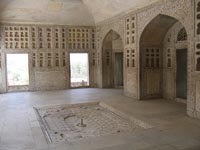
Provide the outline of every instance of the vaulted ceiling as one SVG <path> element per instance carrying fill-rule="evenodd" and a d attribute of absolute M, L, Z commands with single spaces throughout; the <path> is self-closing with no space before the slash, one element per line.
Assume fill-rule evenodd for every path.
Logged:
<path fill-rule="evenodd" d="M 3 22 L 38 23 L 58 24 L 77 25 L 94 25 L 99 22 L 103 20 L 114 16 L 124 11 L 131 9 L 137 9 L 143 7 L 159 0 L 0 0 L 0 21 Z"/>
<path fill-rule="evenodd" d="M 150 45 L 161 45 L 167 32 L 178 20 L 175 19 L 171 17 L 163 15 L 159 15 L 151 21 L 146 27 L 142 35 L 141 40 L 140 42 L 145 45 L 145 44 Z"/>

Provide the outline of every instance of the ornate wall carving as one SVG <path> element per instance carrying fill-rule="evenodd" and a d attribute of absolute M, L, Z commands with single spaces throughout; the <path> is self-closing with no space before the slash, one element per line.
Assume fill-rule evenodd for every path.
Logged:
<path fill-rule="evenodd" d="M 0 28 L 1 32 L 1 42 L 1 46 L 0 53 L 1 57 L 5 57 L 7 53 L 29 53 L 30 79 L 30 83 L 29 90 L 38 90 L 59 89 L 68 88 L 70 80 L 69 79 L 69 56 L 68 56 L 70 52 L 85 52 L 89 53 L 89 57 L 94 58 L 89 60 L 90 64 L 90 80 L 91 86 L 94 86 L 94 82 L 96 82 L 94 71 L 96 70 L 91 61 L 96 62 L 94 55 L 96 53 L 95 36 L 95 27 L 83 27 L 52 25 L 34 25 L 12 24 L 1 24 Z M 0 66 L 2 66 L 2 75 L 0 79 L 3 82 L 2 87 L 0 92 L 7 92 L 6 83 L 5 62 L 1 62 L 6 60 L 4 59 L 2 60 L 0 58 Z M 50 86 L 51 80 L 47 81 L 40 87 L 41 80 L 46 80 L 47 78 L 51 78 L 51 74 L 53 72 L 59 76 L 64 74 L 64 78 L 59 78 L 56 80 L 64 80 L 62 81 L 55 82 Z M 37 77 L 38 74 L 41 77 Z"/>
<path fill-rule="evenodd" d="M 145 8 L 141 10 L 138 14 L 138 18 L 141 18 L 139 19 L 138 20 L 138 33 L 139 39 L 141 35 L 146 26 L 158 15 L 161 14 L 165 15 L 170 16 L 176 19 L 180 22 L 181 22 L 188 32 L 188 36 L 192 36 L 193 34 L 192 29 L 193 31 L 193 23 L 192 25 L 193 19 L 193 1 L 181 0 L 175 0 L 177 1 L 169 0 L 164 0 L 160 2 L 154 5 L 153 5 L 146 9 Z"/>
<path fill-rule="evenodd" d="M 199 47 L 195 51 L 194 43 L 195 41 L 194 36 L 194 31 L 196 27 L 198 30 L 198 24 L 194 26 L 194 8 L 200 12 L 200 5 L 199 0 L 197 0 L 195 8 L 195 0 L 188 1 L 190 0 L 163 0 L 149 6 L 136 11 L 129 11 L 121 14 L 113 18 L 100 23 L 98 26 L 98 31 L 97 35 L 99 38 L 97 42 L 98 48 L 98 53 L 101 53 L 102 47 L 101 48 L 103 39 L 108 31 L 112 29 L 119 33 L 122 37 L 124 42 L 124 62 L 125 66 L 124 81 L 125 82 L 124 87 L 125 94 L 134 98 L 139 98 L 139 91 L 140 87 L 139 76 L 139 64 L 140 38 L 146 26 L 157 16 L 161 14 L 169 16 L 174 18 L 183 24 L 186 30 L 187 34 L 188 44 L 187 42 L 188 54 L 188 97 L 187 110 L 189 115 L 193 116 L 197 116 L 197 112 L 195 108 L 196 100 L 200 101 L 196 96 L 195 92 L 195 86 L 196 76 L 200 75 L 195 73 L 195 70 L 200 70 L 198 65 L 200 61 L 199 54 Z M 131 33 L 129 26 L 127 29 L 127 16 L 131 18 L 134 14 L 136 16 L 135 25 L 135 35 L 136 33 L 135 39 L 136 45 L 130 45 L 131 38 L 130 31 Z M 131 48 L 135 50 L 135 64 L 136 69 L 131 69 L 133 70 L 128 69 L 130 65 Z M 167 51 L 167 56 L 165 65 L 169 68 L 171 67 L 172 63 L 171 49 L 169 48 Z M 101 63 L 98 70 L 101 74 Z M 199 16 L 198 12 L 196 18 L 199 19 L 200 15 Z M 195 39 L 200 39 L 197 35 Z M 123 26 L 124 30 L 118 28 L 122 28 Z M 130 84 L 133 80 L 135 82 Z M 129 81 L 129 84 L 126 82 Z M 101 82 L 101 80 L 98 81 Z"/>

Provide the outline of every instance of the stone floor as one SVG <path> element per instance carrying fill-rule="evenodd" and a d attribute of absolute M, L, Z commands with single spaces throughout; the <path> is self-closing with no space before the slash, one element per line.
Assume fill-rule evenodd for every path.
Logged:
<path fill-rule="evenodd" d="M 139 101 L 128 98 L 124 96 L 122 90 L 116 89 L 74 89 L 72 90 L 53 91 L 43 92 L 10 93 L 0 95 L 0 150 L 123 150 L 121 149 L 128 150 L 200 150 L 200 120 L 197 120 L 187 117 L 186 113 L 186 106 L 183 104 L 161 100 L 155 100 Z M 66 104 L 88 102 L 94 102 L 96 101 L 102 101 L 132 117 L 139 121 L 144 122 L 152 126 L 152 128 L 139 130 L 133 133 L 120 134 L 116 134 L 94 138 L 89 140 L 76 141 L 71 143 L 59 143 L 58 145 L 52 144 L 47 144 L 38 122 L 34 111 L 33 110 L 33 106 L 39 106 L 59 104 Z"/>

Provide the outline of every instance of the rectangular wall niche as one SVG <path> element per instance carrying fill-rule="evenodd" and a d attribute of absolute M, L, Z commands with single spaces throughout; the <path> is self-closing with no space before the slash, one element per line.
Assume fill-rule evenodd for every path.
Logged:
<path fill-rule="evenodd" d="M 134 68 L 135 66 L 135 49 L 130 49 L 132 50 L 127 49 L 126 52 L 126 67 L 129 68 Z"/>
<path fill-rule="evenodd" d="M 0 70 L 2 67 L 2 57 L 0 52 Z"/>
<path fill-rule="evenodd" d="M 52 29 L 51 28 L 47 28 L 46 31 L 46 37 L 45 35 L 46 38 L 47 48 L 50 49 L 52 48 Z"/>
<path fill-rule="evenodd" d="M 92 29 L 92 35 L 91 39 L 92 49 L 95 49 L 96 48 L 95 43 L 95 31 L 96 30 Z"/>
<path fill-rule="evenodd" d="M 47 67 L 52 67 L 52 54 L 53 53 L 49 52 L 47 54 Z"/>
<path fill-rule="evenodd" d="M 68 52 L 36 52 L 32 54 L 32 66 L 33 68 L 36 67 L 42 68 L 47 67 L 45 68 L 60 67 L 66 67 L 66 53 Z M 62 62 L 62 64 L 59 63 Z"/>
<path fill-rule="evenodd" d="M 32 66 L 33 68 L 36 67 L 36 53 L 33 53 L 32 56 Z"/>
<path fill-rule="evenodd" d="M 196 46 L 195 59 L 196 57 L 195 64 L 196 71 L 200 71 L 200 0 L 196 0 L 196 10 L 195 12 L 196 16 L 195 14 L 196 26 L 195 24 L 196 30 L 197 42 Z"/>
<path fill-rule="evenodd" d="M 45 48 L 44 47 L 44 42 L 43 38 L 44 40 L 43 32 L 44 32 L 43 28 L 39 28 L 39 32 L 38 30 L 39 36 L 39 49 Z"/>
<path fill-rule="evenodd" d="M 62 66 L 65 67 L 66 67 L 66 52 L 62 52 Z"/>
<path fill-rule="evenodd" d="M 44 53 L 40 52 L 42 53 L 39 53 L 39 67 L 44 67 Z"/>
<path fill-rule="evenodd" d="M 31 36 L 32 46 L 31 47 L 32 49 L 36 49 L 37 45 L 36 47 L 36 42 L 37 38 L 36 40 L 37 35 L 36 37 L 37 33 L 36 29 L 37 28 L 33 27 L 31 29 Z"/>
<path fill-rule="evenodd" d="M 129 68 L 130 66 L 130 50 L 128 50 L 130 49 L 126 50 L 126 67 Z"/>
<path fill-rule="evenodd" d="M 131 63 L 132 63 L 131 65 L 134 69 L 135 65 L 135 50 L 133 48 L 131 51 Z"/>
<path fill-rule="evenodd" d="M 196 46 L 196 71 L 200 71 L 200 44 L 199 42 Z"/>
<path fill-rule="evenodd" d="M 95 49 L 96 48 L 95 43 L 95 29 L 91 27 L 86 27 L 56 26 L 51 26 L 39 25 L 40 26 L 29 25 L 31 26 L 15 25 L 6 24 L 1 26 L 3 26 L 3 44 L 5 49 L 52 49 L 64 49 L 83 50 Z"/>
<path fill-rule="evenodd" d="M 91 30 L 89 29 L 73 28 L 71 28 L 68 30 L 69 34 L 68 32 L 69 36 L 69 49 L 89 49 L 90 47 L 90 34 Z"/>
<path fill-rule="evenodd" d="M 106 54 L 106 65 L 109 66 L 110 64 L 111 58 L 110 60 L 111 52 L 107 51 Z"/>
<path fill-rule="evenodd" d="M 160 49 L 156 48 L 147 48 L 145 51 L 146 68 L 159 68 L 160 66 Z"/>
<path fill-rule="evenodd" d="M 198 0 L 196 2 L 196 9 L 195 14 L 196 12 L 196 18 L 195 16 L 196 20 L 195 18 L 196 22 L 196 34 L 199 35 L 200 35 L 200 1 Z"/>
<path fill-rule="evenodd" d="M 61 45 L 62 49 L 66 49 L 67 47 L 67 41 L 66 43 L 67 39 L 66 36 L 67 38 L 66 34 L 66 30 L 67 29 L 63 28 L 60 30 L 62 31 L 61 36 Z M 59 39 L 59 38 L 58 37 L 58 39 Z M 56 46 L 56 48 L 57 48 L 57 47 Z"/>
<path fill-rule="evenodd" d="M 167 52 L 166 59 L 166 66 L 167 68 L 171 68 L 172 66 L 172 58 L 171 49 L 167 49 L 167 50 L 166 54 Z"/>
<path fill-rule="evenodd" d="M 55 30 L 54 28 L 54 32 L 55 36 L 54 34 L 55 40 L 55 44 L 54 48 L 58 49 L 59 47 L 60 49 L 59 40 L 60 40 L 59 37 L 60 33 L 59 35 L 59 29 L 57 27 Z"/>
<path fill-rule="evenodd" d="M 94 53 L 92 53 L 92 65 L 95 66 L 96 62 L 96 54 Z"/>
<path fill-rule="evenodd" d="M 4 29 L 4 37 L 5 37 L 4 41 L 4 45 L 6 49 L 28 49 L 29 47 L 29 32 L 28 27 L 11 26 L 6 26 Z"/>
<path fill-rule="evenodd" d="M 126 17 L 125 22 L 125 27 L 126 25 L 125 30 L 125 44 L 127 45 L 136 43 L 135 42 L 135 31 L 136 21 L 136 17 L 134 16 L 130 17 Z"/>

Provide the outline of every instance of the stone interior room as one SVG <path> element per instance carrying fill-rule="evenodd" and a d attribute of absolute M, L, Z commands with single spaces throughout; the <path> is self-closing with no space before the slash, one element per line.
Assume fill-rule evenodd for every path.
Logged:
<path fill-rule="evenodd" d="M 0 150 L 126 150 L 200 150 L 200 13 L 200 0 L 75 0 L 0 0 Z"/>

